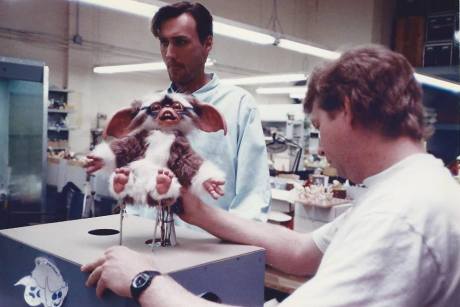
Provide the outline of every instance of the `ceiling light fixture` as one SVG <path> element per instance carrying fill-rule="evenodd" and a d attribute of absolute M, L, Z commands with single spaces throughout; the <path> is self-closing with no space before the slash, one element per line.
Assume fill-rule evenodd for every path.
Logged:
<path fill-rule="evenodd" d="M 213 29 L 214 33 L 220 35 L 229 37 L 254 43 L 265 45 L 270 45 L 274 43 L 275 37 L 271 35 L 260 32 L 247 29 L 240 26 L 230 25 L 230 24 L 217 21 L 213 21 Z"/>
<path fill-rule="evenodd" d="M 137 1 L 129 0 L 77 0 L 80 2 L 98 6 L 129 13 L 140 16 L 145 17 L 152 18 L 154 14 L 158 11 L 159 7 L 154 5 L 149 4 Z"/>
<path fill-rule="evenodd" d="M 148 63 L 131 64 L 123 65 L 101 66 L 97 66 L 93 68 L 93 73 L 104 74 L 122 73 L 131 72 L 138 72 L 153 71 L 166 70 L 166 65 L 162 62 L 150 62 Z M 215 61 L 208 59 L 204 66 L 210 66 L 214 65 Z"/>
<path fill-rule="evenodd" d="M 261 87 L 256 89 L 256 93 L 259 94 L 271 95 L 272 94 L 305 94 L 307 89 L 305 86 L 294 86 L 290 87 Z"/>
<path fill-rule="evenodd" d="M 248 77 L 234 78 L 221 79 L 222 83 L 226 84 L 239 85 L 246 85 L 263 84 L 280 83 L 297 82 L 302 81 L 306 81 L 307 77 L 303 74 L 299 73 L 292 73 L 290 74 L 264 75 Z"/>
<path fill-rule="evenodd" d="M 452 82 L 437 78 L 435 78 L 425 75 L 417 73 L 413 73 L 415 77 L 420 83 L 425 84 L 439 88 L 457 93 L 460 93 L 460 84 Z"/>
<path fill-rule="evenodd" d="M 289 94 L 289 97 L 292 99 L 296 99 L 303 100 L 305 98 L 306 94 L 306 92 L 302 92 L 304 93 L 293 93 Z"/>
<path fill-rule="evenodd" d="M 340 57 L 340 53 L 321 48 L 298 42 L 286 39 L 280 39 L 277 45 L 279 47 L 285 49 L 319 57 L 332 60 Z"/>

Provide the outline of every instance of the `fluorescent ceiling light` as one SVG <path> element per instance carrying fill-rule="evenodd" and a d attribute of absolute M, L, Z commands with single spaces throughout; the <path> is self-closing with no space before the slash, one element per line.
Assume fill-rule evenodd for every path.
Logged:
<path fill-rule="evenodd" d="M 292 87 L 265 87 L 257 88 L 256 91 L 257 94 L 305 94 L 307 89 L 307 87 L 303 86 L 294 86 Z"/>
<path fill-rule="evenodd" d="M 417 73 L 414 73 L 415 78 L 421 83 L 429 85 L 453 92 L 460 93 L 460 84 L 440 79 Z"/>
<path fill-rule="evenodd" d="M 280 39 L 279 43 L 276 45 L 282 48 L 297 52 L 315 56 L 327 59 L 336 59 L 340 57 L 340 53 L 320 48 L 305 44 L 285 39 Z"/>
<path fill-rule="evenodd" d="M 248 77 L 236 78 L 221 79 L 222 83 L 226 84 L 239 85 L 248 85 L 261 84 L 282 83 L 295 82 L 302 81 L 306 81 L 306 77 L 305 74 L 299 74 L 301 73 L 296 74 L 292 74 L 267 75 L 265 75 Z"/>
<path fill-rule="evenodd" d="M 154 14 L 158 11 L 159 7 L 154 5 L 149 4 L 137 1 L 129 0 L 77 0 L 80 2 L 103 7 L 110 9 L 121 11 L 144 17 L 152 18 Z"/>
<path fill-rule="evenodd" d="M 306 94 L 306 92 L 302 92 L 304 93 L 290 93 L 289 96 L 291 99 L 296 99 L 303 100 L 305 98 Z"/>
<path fill-rule="evenodd" d="M 93 68 L 93 73 L 104 74 L 122 73 L 129 72 L 138 72 L 153 71 L 166 70 L 166 65 L 162 62 L 150 62 L 148 63 L 132 64 L 124 65 L 102 66 L 97 66 Z M 215 62 L 209 58 L 204 66 L 212 66 Z"/>
<path fill-rule="evenodd" d="M 250 42 L 260 44 L 267 45 L 272 45 L 275 41 L 275 37 L 267 34 L 251 30 L 245 28 L 224 23 L 215 21 L 213 23 L 213 30 L 215 34 L 216 34 Z"/>

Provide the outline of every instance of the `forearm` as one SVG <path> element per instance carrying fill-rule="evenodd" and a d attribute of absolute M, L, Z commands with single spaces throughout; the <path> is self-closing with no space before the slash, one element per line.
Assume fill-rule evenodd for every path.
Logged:
<path fill-rule="evenodd" d="M 301 234 L 281 226 L 248 220 L 227 212 L 223 210 L 202 204 L 192 223 L 206 230 L 212 234 L 222 239 L 238 243 L 258 246 L 266 248 L 267 264 L 285 272 L 298 275 L 310 275 L 315 273 L 321 259 L 322 255 L 309 234 Z"/>
<path fill-rule="evenodd" d="M 166 306 L 178 306 L 176 307 L 185 306 L 189 307 L 200 306 L 206 307 L 219 306 L 229 306 L 215 303 L 202 299 L 188 291 L 181 286 L 170 277 L 161 275 L 155 278 L 151 286 L 144 291 L 139 299 L 140 305 L 144 307 L 148 307 L 153 306 L 157 307 Z"/>

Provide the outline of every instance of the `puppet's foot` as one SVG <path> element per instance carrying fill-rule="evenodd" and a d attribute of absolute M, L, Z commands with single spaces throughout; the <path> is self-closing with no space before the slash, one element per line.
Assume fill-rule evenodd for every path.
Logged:
<path fill-rule="evenodd" d="M 113 179 L 113 188 L 114 192 L 118 194 L 124 191 L 125 187 L 128 182 L 130 171 L 130 169 L 126 167 L 122 167 L 124 168 L 118 168 L 114 171 L 115 175 Z"/>
<path fill-rule="evenodd" d="M 173 173 L 168 170 L 164 169 L 160 169 L 157 176 L 156 181 L 156 187 L 155 187 L 159 195 L 163 195 L 167 193 L 169 191 L 174 175 Z"/>
<path fill-rule="evenodd" d="M 222 188 L 225 182 L 224 180 L 219 180 L 211 178 L 203 182 L 203 186 L 206 191 L 215 199 L 217 199 L 225 194 Z"/>
<path fill-rule="evenodd" d="M 155 187 L 149 191 L 149 197 L 156 201 L 163 201 L 161 205 L 166 205 L 173 204 L 177 198 L 180 194 L 180 188 L 181 186 L 174 174 L 171 170 L 164 168 L 160 168 L 156 173 L 156 177 L 154 177 L 154 183 L 148 186 Z"/>

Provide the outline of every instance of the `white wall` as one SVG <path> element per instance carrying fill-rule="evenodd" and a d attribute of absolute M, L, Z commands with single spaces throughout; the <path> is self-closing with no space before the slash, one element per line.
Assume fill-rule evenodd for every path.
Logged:
<path fill-rule="evenodd" d="M 78 152 L 88 150 L 90 136 L 89 129 L 95 126 L 95 113 L 100 112 L 110 115 L 116 110 L 127 105 L 135 98 L 166 87 L 168 83 L 166 72 L 108 75 L 97 75 L 92 73 L 93 66 L 100 65 L 154 61 L 161 60 L 158 43 L 150 32 L 148 19 L 113 11 L 80 5 L 78 31 L 84 40 L 81 46 L 73 43 L 72 38 L 77 32 L 77 3 L 63 0 L 0 0 L 0 55 L 44 61 L 50 68 L 50 84 L 71 89 L 70 101 L 78 107 L 72 119 L 73 124 L 81 129 L 70 132 L 71 149 Z M 391 31 L 391 14 L 393 1 L 377 0 L 278 0 L 278 17 L 285 35 L 298 38 L 331 49 L 342 49 L 364 43 L 388 43 Z M 321 60 L 271 46 L 261 46 L 216 36 L 215 43 L 211 56 L 218 62 L 212 69 L 222 77 L 243 76 L 265 73 L 307 72 Z M 272 0 L 202 0 L 203 4 L 209 8 L 214 15 L 265 29 L 272 14 Z M 287 96 L 269 96 L 255 95 L 257 103 L 289 103 Z"/>

